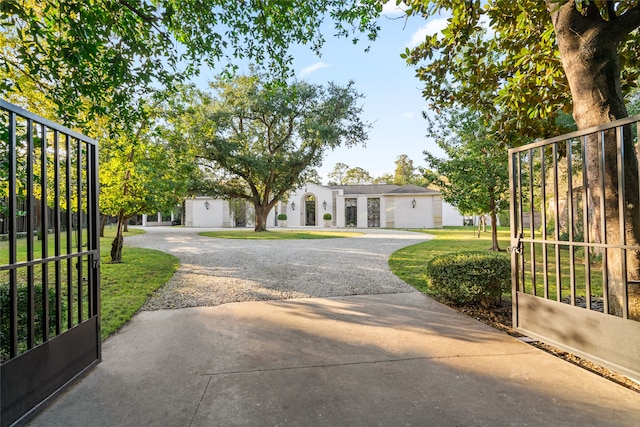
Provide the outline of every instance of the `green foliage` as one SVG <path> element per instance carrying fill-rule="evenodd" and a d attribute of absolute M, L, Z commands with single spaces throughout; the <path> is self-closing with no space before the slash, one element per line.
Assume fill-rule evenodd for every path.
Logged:
<path fill-rule="evenodd" d="M 215 94 L 199 93 L 179 107 L 183 115 L 174 124 L 174 139 L 192 144 L 197 156 L 203 160 L 203 167 L 208 169 L 210 186 L 208 194 L 219 197 L 242 199 L 254 204 L 256 215 L 256 232 L 266 229 L 266 216 L 276 203 L 285 197 L 286 193 L 302 183 L 308 172 L 321 164 L 325 151 L 343 145 L 350 146 L 365 142 L 370 125 L 360 119 L 362 109 L 357 104 L 362 95 L 355 90 L 353 82 L 343 87 L 331 83 L 324 87 L 301 82 L 286 84 L 275 84 L 263 75 L 254 74 L 230 79 L 220 79 L 213 86 Z"/>
<path fill-rule="evenodd" d="M 277 219 L 281 221 L 285 221 L 287 220 L 287 216 L 288 215 L 280 213 L 282 214 L 278 214 Z"/>
<path fill-rule="evenodd" d="M 328 221 L 332 219 L 332 215 L 329 213 L 325 213 L 323 216 L 323 220 L 324 220 Z"/>
<path fill-rule="evenodd" d="M 2 315 L 0 319 L 0 360 L 5 360 L 9 358 L 10 334 L 10 320 L 9 316 L 10 310 L 9 283 L 2 283 L 0 286 L 0 312 Z M 18 354 L 22 353 L 27 350 L 28 318 L 28 287 L 24 284 L 18 284 L 17 289 L 18 315 Z M 36 283 L 33 287 L 34 307 L 34 342 L 36 345 L 43 342 L 43 303 L 42 285 Z M 55 335 L 56 329 L 56 292 L 54 288 L 48 288 L 50 335 Z M 61 309 L 60 316 L 63 322 L 66 320 L 67 310 L 66 301 L 61 301 Z"/>
<path fill-rule="evenodd" d="M 494 135 L 480 113 L 469 110 L 446 109 L 446 114 L 430 121 L 429 135 L 434 138 L 437 144 L 445 153 L 447 157 L 439 158 L 425 151 L 425 159 L 430 170 L 425 170 L 425 178 L 438 186 L 444 200 L 457 208 L 464 215 L 491 215 L 492 221 L 496 220 L 500 207 L 508 205 L 509 174 L 507 149 L 494 139 Z M 498 251 L 497 236 L 493 233 L 493 249 Z"/>
<path fill-rule="evenodd" d="M 459 252 L 436 256 L 429 263 L 427 267 L 427 275 L 430 281 L 430 288 L 436 296 L 447 299 L 459 304 L 475 304 L 490 305 L 500 300 L 502 293 L 509 290 L 511 285 L 511 270 L 509 258 L 505 255 L 480 251 L 476 252 Z"/>
<path fill-rule="evenodd" d="M 483 4 L 461 0 L 450 1 L 436 0 L 414 0 L 409 2 L 410 8 L 407 14 L 428 17 L 440 14 L 450 14 L 446 28 L 439 34 L 430 35 L 419 46 L 407 50 L 402 56 L 416 68 L 417 75 L 424 84 L 423 95 L 436 111 L 457 105 L 482 111 L 486 119 L 490 119 L 497 137 L 506 143 L 515 135 L 520 136 L 519 144 L 525 141 L 522 137 L 535 138 L 552 136 L 570 130 L 572 124 L 556 118 L 571 111 L 571 95 L 557 46 L 557 38 L 546 3 L 561 7 L 564 2 L 494 0 Z M 640 60 L 635 53 L 640 35 L 635 31 L 628 40 L 620 45 L 619 54 L 627 70 L 623 75 L 622 88 L 624 94 L 637 83 Z M 635 6 L 616 6 L 616 13 L 620 15 Z"/>
<path fill-rule="evenodd" d="M 347 164 L 340 162 L 336 163 L 332 172 L 328 173 L 329 185 L 345 185 L 346 173 L 349 169 L 349 167 Z"/>
<path fill-rule="evenodd" d="M 498 208 L 501 203 L 507 204 L 509 181 L 507 149 L 492 139 L 490 129 L 483 125 L 482 117 L 478 113 L 448 110 L 448 115 L 429 121 L 431 125 L 429 135 L 435 138 L 437 144 L 445 153 L 447 157 L 439 158 L 425 151 L 426 161 L 430 171 L 426 172 L 427 178 L 439 187 L 445 201 L 455 206 L 464 214 L 487 214 Z"/>
<path fill-rule="evenodd" d="M 318 54 L 325 40 L 321 29 L 325 20 L 333 21 L 334 34 L 357 41 L 360 33 L 370 40 L 376 39 L 379 28 L 376 21 L 382 6 L 375 1 L 355 1 L 313 0 L 278 2 L 255 2 L 208 0 L 136 0 L 116 2 L 100 0 L 90 2 L 74 1 L 24 1 L 3 1 L 0 11 L 0 97 L 10 93 L 22 93 L 26 82 L 33 85 L 55 105 L 55 115 L 66 124 L 89 125 L 94 118 L 108 115 L 112 119 L 104 124 L 113 129 L 128 129 L 129 123 L 136 124 L 143 113 L 137 108 L 137 99 L 160 88 L 170 87 L 196 74 L 203 68 L 228 64 L 230 71 L 243 60 L 262 65 L 271 74 L 280 78 L 291 74 L 291 45 L 305 45 Z M 33 109 L 33 99 L 23 106 Z"/>
<path fill-rule="evenodd" d="M 346 171 L 344 181 L 344 185 L 358 185 L 371 184 L 373 181 L 373 177 L 364 169 L 360 167 L 353 167 L 355 168 L 350 168 Z"/>

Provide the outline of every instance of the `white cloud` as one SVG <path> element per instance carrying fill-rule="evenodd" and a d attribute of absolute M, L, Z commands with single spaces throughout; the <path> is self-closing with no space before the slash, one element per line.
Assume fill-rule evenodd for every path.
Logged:
<path fill-rule="evenodd" d="M 447 17 L 442 17 L 433 19 L 428 22 L 422 27 L 415 32 L 412 36 L 408 47 L 412 48 L 417 46 L 424 41 L 426 37 L 441 32 L 447 25 Z"/>
<path fill-rule="evenodd" d="M 322 61 L 321 61 L 303 69 L 300 73 L 300 77 L 303 77 L 323 68 L 326 68 L 330 66 Z"/>
<path fill-rule="evenodd" d="M 403 114 L 402 112 L 402 117 L 406 119 L 412 119 L 414 117 L 414 113 L 412 112 L 404 112 Z"/>
<path fill-rule="evenodd" d="M 382 14 L 389 16 L 395 16 L 404 14 L 408 6 L 403 3 L 396 5 L 395 0 L 390 0 L 383 5 L 383 9 Z"/>

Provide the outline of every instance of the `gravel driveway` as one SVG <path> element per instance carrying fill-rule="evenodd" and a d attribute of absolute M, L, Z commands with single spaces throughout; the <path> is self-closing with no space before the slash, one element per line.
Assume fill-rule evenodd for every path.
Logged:
<path fill-rule="evenodd" d="M 181 264 L 177 272 L 167 284 L 153 295 L 144 306 L 143 310 L 169 309 L 199 306 L 212 306 L 232 302 L 288 299 L 293 298 L 320 297 L 411 292 L 415 290 L 392 274 L 388 266 L 388 257 L 398 249 L 432 238 L 427 234 L 393 230 L 356 230 L 366 234 L 358 237 L 346 238 L 303 240 L 242 240 L 201 237 L 198 233 L 207 230 L 178 227 L 145 227 L 147 234 L 131 236 L 125 239 L 126 245 L 155 249 L 170 253 L 179 258 Z"/>

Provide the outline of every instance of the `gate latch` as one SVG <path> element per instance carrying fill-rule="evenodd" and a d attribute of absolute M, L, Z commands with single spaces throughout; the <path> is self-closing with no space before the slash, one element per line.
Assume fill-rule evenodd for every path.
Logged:
<path fill-rule="evenodd" d="M 516 245 L 509 246 L 507 249 L 508 252 L 511 253 L 523 254 L 524 250 L 524 244 L 521 239 L 522 239 L 524 234 L 520 233 L 516 241 Z"/>

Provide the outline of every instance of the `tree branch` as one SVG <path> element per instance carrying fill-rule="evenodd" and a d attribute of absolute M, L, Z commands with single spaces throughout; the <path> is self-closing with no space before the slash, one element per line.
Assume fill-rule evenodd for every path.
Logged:
<path fill-rule="evenodd" d="M 616 20 L 612 22 L 614 30 L 619 35 L 623 38 L 630 33 L 639 27 L 640 27 L 640 4 L 628 10 L 623 14 Z"/>

